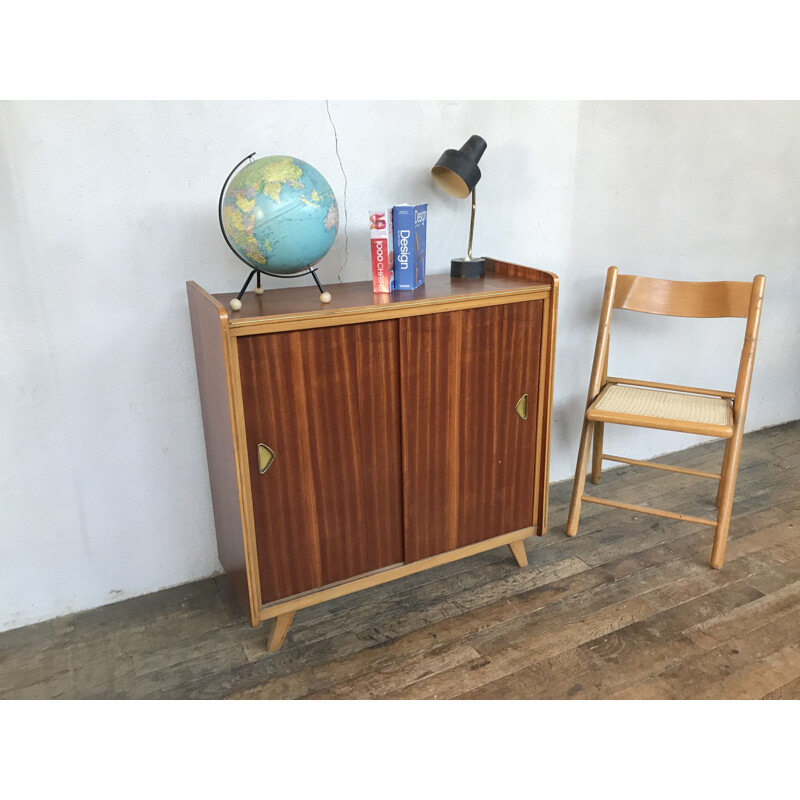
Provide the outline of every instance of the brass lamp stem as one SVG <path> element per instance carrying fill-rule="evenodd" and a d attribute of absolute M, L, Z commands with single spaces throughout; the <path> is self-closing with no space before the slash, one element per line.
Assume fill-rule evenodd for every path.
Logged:
<path fill-rule="evenodd" d="M 472 260 L 472 246 L 475 217 L 476 205 L 476 191 L 473 187 L 472 194 L 472 206 L 470 226 L 468 246 L 468 260 Z"/>

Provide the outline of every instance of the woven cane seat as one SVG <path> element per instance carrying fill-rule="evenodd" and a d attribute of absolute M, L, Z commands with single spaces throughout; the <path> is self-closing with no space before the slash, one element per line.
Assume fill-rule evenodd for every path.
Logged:
<path fill-rule="evenodd" d="M 731 437 L 733 429 L 732 405 L 730 400 L 716 397 L 613 384 L 607 384 L 587 411 L 587 418 L 591 420 L 684 431 L 724 437 Z"/>

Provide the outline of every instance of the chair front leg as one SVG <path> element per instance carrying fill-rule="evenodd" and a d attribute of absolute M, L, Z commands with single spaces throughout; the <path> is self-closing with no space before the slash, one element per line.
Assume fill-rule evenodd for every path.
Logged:
<path fill-rule="evenodd" d="M 585 482 L 593 434 L 595 423 L 584 418 L 579 448 L 571 502 L 566 529 L 567 536 L 574 537 L 577 532 L 581 506 L 581 499 L 584 492 Z"/>

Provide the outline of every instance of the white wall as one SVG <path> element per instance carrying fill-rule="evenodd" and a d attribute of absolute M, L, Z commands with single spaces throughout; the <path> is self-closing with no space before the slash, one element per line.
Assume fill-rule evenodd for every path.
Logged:
<path fill-rule="evenodd" d="M 465 254 L 469 205 L 442 195 L 430 184 L 429 169 L 441 152 L 477 132 L 488 141 L 479 188 L 474 252 L 551 269 L 562 277 L 551 479 L 564 479 L 572 473 L 606 267 L 685 279 L 751 278 L 757 271 L 767 274 L 767 294 L 748 422 L 750 430 L 800 417 L 800 291 L 800 103 L 348 102 L 241 102 L 20 102 L 0 104 L 0 434 L 2 505 L 0 537 L 0 630 L 14 627 L 207 576 L 218 569 L 184 281 L 193 279 L 212 291 L 236 291 L 246 273 L 221 240 L 216 217 L 217 195 L 228 170 L 245 154 L 290 154 L 312 163 L 328 178 L 339 200 L 342 228 L 319 271 L 334 293 L 336 282 L 369 278 L 366 215 L 370 205 L 417 201 L 429 202 L 429 271 L 446 272 L 451 257 Z M 721 354 L 741 340 L 741 323 L 724 321 L 719 334 L 703 321 L 691 329 L 687 347 L 702 358 L 702 370 L 694 371 L 675 353 L 656 361 L 650 348 L 674 321 L 656 320 L 650 340 L 612 341 L 612 370 L 634 360 L 652 377 L 730 387 L 736 359 Z M 607 437 L 633 457 L 673 451 L 698 441 L 696 437 L 642 434 L 632 429 Z"/>

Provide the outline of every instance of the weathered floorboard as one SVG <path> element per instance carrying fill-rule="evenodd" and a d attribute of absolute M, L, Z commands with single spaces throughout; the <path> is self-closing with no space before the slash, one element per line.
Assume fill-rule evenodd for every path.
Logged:
<path fill-rule="evenodd" d="M 800 420 L 746 435 L 724 569 L 708 568 L 713 529 L 587 504 L 576 539 L 564 537 L 571 480 L 551 486 L 549 534 L 525 542 L 529 565 L 521 570 L 505 547 L 299 612 L 280 651 L 267 653 L 268 625 L 254 630 L 243 617 L 228 579 L 217 577 L 0 634 L 0 698 L 448 698 L 479 699 L 594 698 L 641 699 L 736 698 L 800 699 Z M 674 509 L 698 516 L 714 515 L 715 482 L 626 465 L 604 473 L 601 484 L 587 491 L 627 502 Z M 708 471 L 718 469 L 723 444 L 710 442 L 661 459 L 666 463 Z"/>

